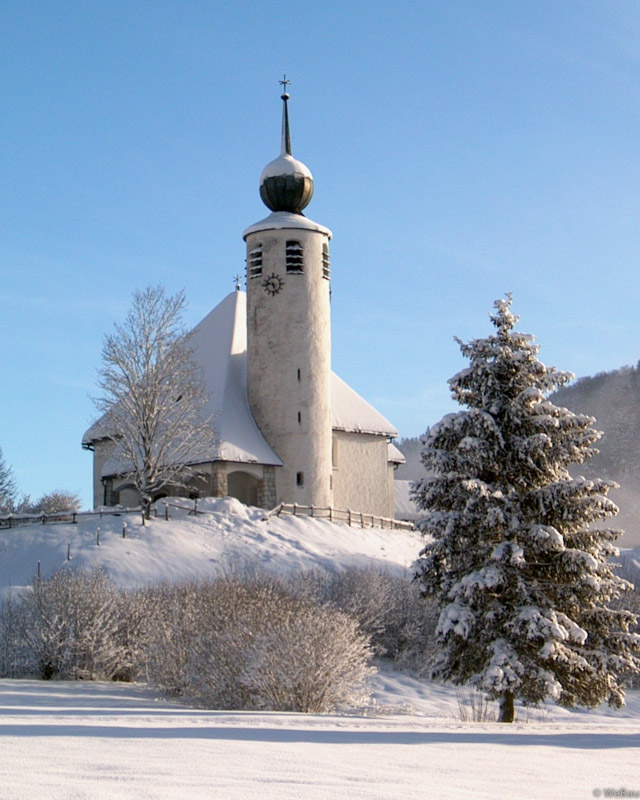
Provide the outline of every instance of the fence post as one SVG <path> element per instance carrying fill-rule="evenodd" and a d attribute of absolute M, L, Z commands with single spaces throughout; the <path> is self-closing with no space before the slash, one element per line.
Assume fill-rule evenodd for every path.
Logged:
<path fill-rule="evenodd" d="M 348 509 L 348 524 L 351 528 L 352 526 L 352 513 L 351 509 Z"/>
<path fill-rule="evenodd" d="M 41 579 L 41 563 L 39 560 L 37 563 L 37 580 L 40 581 Z"/>
<path fill-rule="evenodd" d="M 294 501 L 293 506 L 293 512 L 292 510 L 293 516 L 296 516 L 296 513 L 297 505 Z"/>
<path fill-rule="evenodd" d="M 96 545 L 99 546 L 100 546 L 100 528 L 98 525 L 96 535 Z"/>
<path fill-rule="evenodd" d="M 332 522 L 333 520 L 333 510 L 331 506 L 329 506 L 329 521 Z"/>
<path fill-rule="evenodd" d="M 193 509 L 194 516 L 197 516 L 198 512 L 198 498 L 195 498 L 194 501 L 194 511 Z"/>
<path fill-rule="evenodd" d="M 127 530 L 127 524 L 125 520 L 123 523 L 122 538 L 124 539 L 126 538 Z"/>
<path fill-rule="evenodd" d="M 70 561 L 71 559 L 71 544 L 72 543 L 68 542 L 67 551 L 67 561 Z"/>
<path fill-rule="evenodd" d="M 75 524 L 77 523 L 76 515 L 77 517 L 75 510 L 73 513 L 72 519 L 72 523 Z"/>
<path fill-rule="evenodd" d="M 314 516 L 314 508 L 313 503 L 310 507 L 310 515 L 312 519 Z"/>
<path fill-rule="evenodd" d="M 165 507 L 165 520 L 168 521 L 169 519 L 169 507 L 167 503 L 166 502 L 164 503 Z"/>
<path fill-rule="evenodd" d="M 45 525 L 45 516 L 46 518 L 45 512 L 42 512 L 42 524 Z"/>

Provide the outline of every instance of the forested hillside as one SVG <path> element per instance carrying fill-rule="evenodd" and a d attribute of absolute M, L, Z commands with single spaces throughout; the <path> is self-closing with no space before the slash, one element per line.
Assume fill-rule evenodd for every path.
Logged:
<path fill-rule="evenodd" d="M 551 398 L 556 404 L 566 406 L 577 412 L 588 413 L 596 418 L 596 428 L 604 433 L 597 445 L 600 453 L 577 469 L 587 477 L 605 477 L 620 483 L 620 489 L 611 493 L 611 498 L 620 506 L 620 513 L 614 523 L 628 533 L 619 543 L 626 547 L 640 544 L 640 363 L 634 367 L 626 366 L 617 370 L 579 379 L 572 384 L 557 391 Z"/>
<path fill-rule="evenodd" d="M 569 407 L 573 410 L 594 416 L 597 421 L 596 427 L 605 433 L 598 444 L 599 455 L 584 464 L 583 473 L 588 476 L 597 475 L 610 478 L 625 484 L 637 484 L 640 474 L 640 367 L 623 367 L 617 370 L 579 379 L 572 384 L 557 391 L 551 399 L 557 404 Z"/>
<path fill-rule="evenodd" d="M 402 438 L 395 443 L 405 457 L 406 463 L 398 466 L 395 475 L 396 480 L 409 480 L 414 481 L 422 477 L 424 470 L 420 458 L 423 446 L 422 441 L 423 436 Z"/>

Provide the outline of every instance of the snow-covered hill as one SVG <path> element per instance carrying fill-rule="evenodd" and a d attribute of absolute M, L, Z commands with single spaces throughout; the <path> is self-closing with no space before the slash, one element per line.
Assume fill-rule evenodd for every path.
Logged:
<path fill-rule="evenodd" d="M 28 585 L 34 577 L 39 561 L 42 578 L 61 568 L 103 568 L 116 584 L 125 588 L 213 575 L 229 569 L 255 567 L 282 572 L 317 569 L 332 570 L 369 565 L 396 570 L 409 567 L 420 552 L 421 540 L 417 533 L 375 529 L 361 529 L 305 517 L 271 517 L 265 522 L 263 510 L 245 506 L 234 498 L 200 500 L 199 509 L 205 512 L 191 517 L 186 510 L 171 509 L 171 519 L 167 522 L 161 515 L 143 526 L 139 514 L 83 518 L 76 524 L 36 524 L 0 530 L 0 589 Z M 98 527 L 100 531 L 100 545 L 96 542 Z M 122 534 L 126 522 L 126 539 Z"/>

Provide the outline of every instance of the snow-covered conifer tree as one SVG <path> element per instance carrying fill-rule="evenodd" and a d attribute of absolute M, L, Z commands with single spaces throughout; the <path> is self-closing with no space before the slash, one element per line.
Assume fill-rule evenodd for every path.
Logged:
<path fill-rule="evenodd" d="M 617 513 L 617 508 L 606 496 L 613 483 L 571 476 L 567 468 L 592 456 L 599 433 L 592 427 L 594 419 L 552 404 L 545 396 L 573 377 L 541 363 L 532 336 L 513 331 L 518 318 L 510 311 L 511 297 L 495 302 L 495 335 L 458 344 L 471 365 L 450 380 L 453 398 L 468 409 L 446 416 L 428 432 L 422 458 L 428 474 L 414 485 L 414 496 L 424 515 L 418 524 L 429 540 L 420 557 L 418 575 L 425 593 L 437 596 L 440 607 L 437 637 L 441 648 L 435 674 L 458 684 L 471 684 L 500 702 L 500 722 L 514 719 L 514 698 L 531 705 L 550 697 L 567 706 L 595 706 L 604 700 L 617 708 L 625 702 L 621 676 L 640 671 L 640 637 L 628 631 L 636 620 L 630 612 L 610 609 L 609 602 L 631 586 L 613 574 L 609 558 L 618 554 L 612 542 L 620 532 L 592 526 Z"/>

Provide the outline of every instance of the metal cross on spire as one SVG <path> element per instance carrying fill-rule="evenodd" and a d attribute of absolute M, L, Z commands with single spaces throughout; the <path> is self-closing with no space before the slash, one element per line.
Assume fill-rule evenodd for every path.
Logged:
<path fill-rule="evenodd" d="M 286 74 L 283 75 L 283 80 L 280 80 L 279 83 L 283 88 L 283 92 L 284 94 L 288 94 L 287 88 L 291 83 L 291 81 L 287 80 L 286 75 Z"/>

